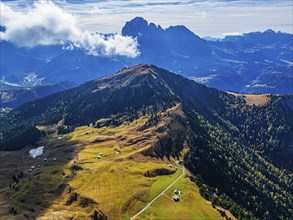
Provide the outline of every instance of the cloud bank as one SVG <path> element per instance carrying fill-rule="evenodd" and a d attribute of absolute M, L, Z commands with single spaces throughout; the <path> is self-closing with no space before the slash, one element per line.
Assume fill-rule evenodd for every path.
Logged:
<path fill-rule="evenodd" d="M 1 32 L 1 39 L 12 42 L 18 46 L 31 48 L 40 45 L 48 45 L 61 44 L 68 45 L 64 48 L 70 49 L 79 48 L 83 50 L 88 54 L 98 56 L 113 56 L 118 55 L 122 56 L 135 57 L 139 54 L 136 40 L 131 38 L 115 34 L 108 36 L 95 32 L 83 31 L 79 26 L 76 17 L 62 9 L 50 1 L 38 1 L 24 11 L 20 12 L 12 9 L 4 3 L 0 2 L 1 14 L 1 25 L 7 28 L 5 32 Z"/>

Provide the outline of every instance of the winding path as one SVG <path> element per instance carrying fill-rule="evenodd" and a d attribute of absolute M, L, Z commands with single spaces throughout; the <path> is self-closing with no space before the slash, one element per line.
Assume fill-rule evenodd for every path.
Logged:
<path fill-rule="evenodd" d="M 157 196 L 151 201 L 140 211 L 135 215 L 130 218 L 130 220 L 133 220 L 142 213 L 154 202 L 162 195 L 171 187 L 181 178 L 183 177 L 185 173 L 185 169 L 181 167 L 176 167 L 180 169 L 181 169 L 182 173 L 179 177 L 175 180 L 164 190 Z"/>

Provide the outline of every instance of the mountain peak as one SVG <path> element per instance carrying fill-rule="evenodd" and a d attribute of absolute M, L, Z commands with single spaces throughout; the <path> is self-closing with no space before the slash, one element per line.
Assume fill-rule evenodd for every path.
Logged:
<path fill-rule="evenodd" d="M 134 18 L 130 21 L 126 22 L 129 23 L 139 26 L 148 26 L 148 21 L 146 20 L 142 17 L 136 17 Z"/>
<path fill-rule="evenodd" d="M 276 32 L 275 31 L 271 29 L 268 29 L 262 33 L 271 33 L 276 34 Z"/>
<path fill-rule="evenodd" d="M 129 74 L 142 75 L 153 74 L 157 74 L 159 68 L 154 65 L 148 64 L 139 64 L 128 68 L 126 68 L 117 73 L 118 74 Z"/>
<path fill-rule="evenodd" d="M 34 101 L 34 104 L 24 105 L 19 108 L 22 112 L 16 114 L 15 118 L 19 118 L 28 119 L 32 116 L 31 111 L 39 117 L 49 108 L 53 108 L 63 109 L 66 124 L 78 125 L 88 123 L 123 112 L 130 108 L 138 111 L 147 106 L 151 108 L 161 109 L 170 107 L 181 100 L 182 103 L 186 105 L 196 107 L 199 112 L 206 114 L 207 109 L 211 108 L 215 105 L 218 92 L 216 90 L 208 88 L 182 76 L 150 64 L 138 64 L 136 66 L 125 68 L 113 75 L 87 82 L 75 88 L 46 97 L 46 98 Z M 56 123 L 61 119 L 57 113 L 55 118 L 51 118 L 48 114 L 44 120 L 45 124 L 47 120 Z M 79 116 L 81 108 L 83 112 L 82 121 Z M 74 110 L 71 107 L 75 105 Z M 44 107 L 43 103 L 47 103 Z"/>
<path fill-rule="evenodd" d="M 115 74 L 98 79 L 94 80 L 95 84 L 97 85 L 94 89 L 98 88 L 98 90 L 107 88 L 111 88 L 113 90 L 118 90 L 122 88 L 131 87 L 136 87 L 145 86 L 148 84 L 158 83 L 159 80 L 162 76 L 167 71 L 153 65 L 147 64 L 139 64 L 134 66 L 125 68 Z M 167 73 L 168 77 L 172 78 L 173 73 Z"/>
<path fill-rule="evenodd" d="M 126 22 L 126 23 L 122 30 L 122 34 L 125 35 L 135 37 L 139 37 L 144 34 L 149 33 L 159 34 L 158 35 L 157 37 L 160 37 L 160 34 L 173 34 L 177 35 L 179 34 L 195 36 L 198 38 L 200 38 L 185 26 L 181 25 L 171 26 L 165 29 L 164 29 L 159 25 L 157 25 L 151 22 L 150 23 L 142 17 L 136 17 L 130 21 Z"/>
<path fill-rule="evenodd" d="M 174 25 L 176 26 L 171 26 L 166 29 L 169 30 L 174 30 L 179 31 L 185 33 L 183 32 L 187 33 L 191 33 L 190 32 L 194 34 L 194 33 L 185 26 L 183 25 Z"/>
<path fill-rule="evenodd" d="M 145 51 L 151 51 L 153 50 L 161 54 L 162 52 L 166 53 L 161 57 L 168 57 L 170 53 L 176 54 L 183 55 L 182 57 L 197 57 L 201 59 L 204 57 L 210 57 L 210 49 L 205 40 L 202 39 L 186 27 L 182 25 L 172 26 L 164 29 L 159 25 L 152 23 L 148 23 L 143 17 L 137 17 L 126 23 L 122 30 L 122 35 L 129 36 L 137 38 L 139 49 L 142 54 L 149 53 Z M 165 63 L 165 60 L 160 61 Z M 154 62 L 157 64 L 159 62 Z"/>
<path fill-rule="evenodd" d="M 150 23 L 142 17 L 136 17 L 130 21 L 126 22 L 125 26 L 122 29 L 122 35 L 130 36 L 135 37 L 145 34 L 149 32 L 155 32 L 155 33 L 164 31 L 160 25 L 158 26 L 153 23 Z"/>

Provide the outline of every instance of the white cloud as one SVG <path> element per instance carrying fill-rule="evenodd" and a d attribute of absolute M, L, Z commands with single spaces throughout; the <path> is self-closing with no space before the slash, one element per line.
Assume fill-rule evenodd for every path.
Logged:
<path fill-rule="evenodd" d="M 131 57 L 136 57 L 139 53 L 137 47 L 137 42 L 133 38 L 129 37 L 122 36 L 118 34 L 110 35 L 111 36 L 106 36 L 102 34 L 96 33 L 85 32 L 78 41 L 74 41 L 72 44 L 73 47 L 84 48 L 85 48 L 88 53 L 88 54 L 97 56 L 101 55 L 101 54 L 106 56 L 117 55 L 121 55 Z"/>
<path fill-rule="evenodd" d="M 1 39 L 10 41 L 20 46 L 29 47 L 33 47 L 37 45 L 42 45 L 59 44 L 65 41 L 73 41 L 78 40 L 80 33 L 80 29 L 77 27 L 75 19 L 71 14 L 65 12 L 60 8 L 50 2 L 38 2 L 31 8 L 25 13 L 18 12 L 14 11 L 3 3 L 1 3 L 1 21 L 2 25 L 6 26 L 7 30 L 1 37 Z"/>
<path fill-rule="evenodd" d="M 134 57 L 139 54 L 136 40 L 129 37 L 125 37 L 117 34 L 111 36 L 107 36 L 94 32 L 84 31 L 80 28 L 76 17 L 62 9 L 50 1 L 38 1 L 24 11 L 20 12 L 11 8 L 4 3 L 0 2 L 1 14 L 1 25 L 2 25 L 7 27 L 6 33 L 1 33 L 1 39 L 13 42 L 15 44 L 21 47 L 33 47 L 39 45 L 66 44 L 70 44 L 71 46 L 80 48 L 84 50 L 89 54 L 99 56 L 106 56 L 119 55 L 123 56 Z"/>

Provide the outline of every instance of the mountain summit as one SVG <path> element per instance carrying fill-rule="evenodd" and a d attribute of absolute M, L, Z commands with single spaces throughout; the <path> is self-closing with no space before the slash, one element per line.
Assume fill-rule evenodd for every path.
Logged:
<path fill-rule="evenodd" d="M 217 90 L 208 88 L 183 77 L 152 65 L 142 64 L 126 68 L 113 75 L 87 82 L 76 88 L 72 89 L 46 97 L 45 99 L 37 100 L 34 105 L 28 104 L 21 107 L 21 111 L 15 111 L 14 120 L 18 120 L 27 119 L 31 117 L 42 117 L 42 120 L 58 123 L 57 122 L 63 118 L 67 122 L 71 124 L 80 124 L 89 123 L 102 117 L 106 117 L 123 112 L 131 108 L 137 111 L 145 106 L 151 106 L 158 109 L 169 107 L 180 100 L 189 105 L 197 108 L 203 114 L 207 112 L 206 110 L 217 104 L 216 99 L 219 93 Z M 49 110 L 53 108 L 57 110 L 58 114 L 51 114 Z"/>
<path fill-rule="evenodd" d="M 122 30 L 122 35 L 129 36 L 137 38 L 139 43 L 142 54 L 149 53 L 146 51 L 150 51 L 157 50 L 163 52 L 174 54 L 189 56 L 207 56 L 211 53 L 208 45 L 206 41 L 202 39 L 187 28 L 183 25 L 173 26 L 163 29 L 159 24 L 158 26 L 153 23 L 148 23 L 143 17 L 137 17 L 126 23 Z"/>
<path fill-rule="evenodd" d="M 161 26 L 159 25 L 157 26 L 153 23 L 148 23 L 148 21 L 141 17 L 136 17 L 130 21 L 126 22 L 125 26 L 122 29 L 122 34 L 125 35 L 135 37 L 140 36 L 147 33 L 148 32 L 154 32 L 154 34 L 162 34 L 163 32 L 163 30 Z"/>

